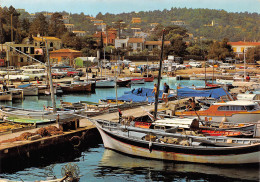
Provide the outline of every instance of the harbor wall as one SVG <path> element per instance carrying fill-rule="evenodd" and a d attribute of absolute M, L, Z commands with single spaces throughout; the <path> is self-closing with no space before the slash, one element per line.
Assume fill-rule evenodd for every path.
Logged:
<path fill-rule="evenodd" d="M 38 166 L 45 166 L 50 164 L 59 162 L 70 161 L 74 159 L 78 155 L 80 156 L 81 152 L 85 150 L 89 147 L 94 146 L 102 142 L 100 135 L 96 128 L 80 128 L 74 131 L 66 132 L 61 135 L 46 137 L 33 141 L 29 141 L 25 143 L 19 144 L 20 140 L 16 145 L 14 141 L 14 143 L 8 147 L 4 148 L 0 150 L 0 173 L 9 172 L 15 171 L 23 169 L 27 167 Z"/>

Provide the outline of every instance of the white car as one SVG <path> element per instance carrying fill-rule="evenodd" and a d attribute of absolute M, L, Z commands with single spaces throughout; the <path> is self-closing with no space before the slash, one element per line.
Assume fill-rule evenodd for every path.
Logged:
<path fill-rule="evenodd" d="M 231 70 L 237 68 L 235 66 L 231 65 L 228 63 L 224 63 L 220 65 L 219 68 L 224 69 L 230 69 Z"/>
<path fill-rule="evenodd" d="M 44 79 L 47 75 L 47 74 L 44 69 L 28 69 L 23 71 L 23 75 L 31 77 L 30 78 L 30 79 L 35 80 L 43 80 L 43 77 Z"/>
<path fill-rule="evenodd" d="M 29 76 L 21 75 L 6 75 L 5 74 L 4 79 L 8 80 L 9 79 L 11 81 L 17 81 L 15 80 L 20 81 L 29 81 L 30 79 L 30 77 Z"/>
<path fill-rule="evenodd" d="M 129 67 L 129 71 L 132 73 L 134 73 L 138 72 L 138 69 L 135 67 Z"/>
<path fill-rule="evenodd" d="M 198 62 L 189 62 L 189 65 L 193 67 L 200 68 L 202 67 L 202 64 Z"/>
<path fill-rule="evenodd" d="M 130 62 L 129 67 L 135 67 L 136 66 L 135 63 L 131 63 Z"/>
<path fill-rule="evenodd" d="M 178 63 L 172 63 L 172 67 L 175 68 L 176 68 L 176 70 L 186 69 L 186 66 Z"/>

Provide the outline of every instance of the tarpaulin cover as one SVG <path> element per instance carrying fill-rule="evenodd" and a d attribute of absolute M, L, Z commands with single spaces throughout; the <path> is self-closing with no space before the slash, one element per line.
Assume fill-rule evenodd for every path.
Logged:
<path fill-rule="evenodd" d="M 140 96 L 153 97 L 154 97 L 154 93 L 152 93 L 152 90 L 154 89 L 146 88 L 135 88 L 137 89 L 132 89 L 134 90 L 124 92 L 124 94 L 132 94 Z M 160 90 L 159 93 L 159 97 L 162 97 L 163 91 Z"/>
<path fill-rule="evenodd" d="M 150 103 L 155 102 L 155 97 L 153 92 L 152 94 L 152 90 L 154 89 L 144 88 L 139 88 L 135 89 L 132 89 L 134 90 L 124 92 L 124 95 L 123 95 L 119 97 L 118 98 L 119 101 L 136 102 L 146 102 L 146 101 Z M 114 97 L 108 97 L 105 99 L 110 100 L 116 100 L 116 98 Z M 163 93 L 164 92 L 160 90 L 159 93 L 159 98 L 161 98 Z M 170 95 L 167 97 L 171 97 L 174 95 Z"/>
<path fill-rule="evenodd" d="M 209 97 L 213 98 L 218 99 L 222 96 L 229 95 L 229 93 L 222 88 L 211 89 L 207 90 L 196 90 L 186 87 L 184 88 L 178 89 L 178 93 L 177 91 L 179 97 Z"/>
<path fill-rule="evenodd" d="M 22 84 L 24 85 L 19 85 L 18 88 L 25 88 L 31 86 L 33 84 Z"/>

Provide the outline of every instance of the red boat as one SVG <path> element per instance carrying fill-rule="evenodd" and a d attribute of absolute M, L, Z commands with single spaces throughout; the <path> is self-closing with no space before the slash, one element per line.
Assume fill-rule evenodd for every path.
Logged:
<path fill-rule="evenodd" d="M 238 131 L 222 131 L 216 130 L 204 129 L 200 129 L 200 133 L 201 133 L 206 136 L 220 136 L 235 137 L 249 137 L 253 135 L 253 133 L 246 133 Z"/>
<path fill-rule="evenodd" d="M 143 78 L 145 82 L 153 82 L 154 81 L 154 77 L 143 77 L 142 80 Z"/>
<path fill-rule="evenodd" d="M 137 122 L 136 120 L 135 125 L 135 127 L 144 128 L 148 128 L 146 129 L 151 128 L 149 127 L 153 124 L 152 123 L 146 122 Z"/>
<path fill-rule="evenodd" d="M 207 87 L 216 88 L 220 88 L 221 86 L 219 84 L 207 83 L 206 84 Z"/>

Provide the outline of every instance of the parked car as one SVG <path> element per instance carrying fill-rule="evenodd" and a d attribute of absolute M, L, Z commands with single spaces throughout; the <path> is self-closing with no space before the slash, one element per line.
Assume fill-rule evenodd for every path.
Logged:
<path fill-rule="evenodd" d="M 189 65 L 193 66 L 191 67 L 201 68 L 202 66 L 203 65 L 199 62 L 189 62 Z"/>
<path fill-rule="evenodd" d="M 23 71 L 23 75 L 31 77 L 30 78 L 30 79 L 37 80 L 43 80 L 43 77 L 44 79 L 47 75 L 47 74 L 44 69 L 28 69 Z"/>
<path fill-rule="evenodd" d="M 127 66 L 131 63 L 133 62 L 127 59 L 125 59 L 124 61 L 123 59 L 123 64 L 124 62 L 125 66 Z"/>
<path fill-rule="evenodd" d="M 31 79 L 29 78 L 31 77 L 20 74 L 17 74 L 15 75 L 6 75 L 5 74 L 4 79 L 8 80 L 9 79 L 11 81 L 28 81 Z"/>
<path fill-rule="evenodd" d="M 66 68 L 67 76 L 72 77 L 77 76 L 81 76 L 79 77 L 83 76 L 84 73 L 81 71 L 76 70 L 72 68 L 68 68 L 67 70 Z"/>
<path fill-rule="evenodd" d="M 130 64 L 129 62 L 129 67 L 135 67 L 136 66 L 135 63 L 131 62 Z"/>
<path fill-rule="evenodd" d="M 231 65 L 228 63 L 224 63 L 220 65 L 219 68 L 224 69 L 230 69 L 231 70 L 237 68 L 235 66 Z"/>
<path fill-rule="evenodd" d="M 172 67 L 175 68 L 176 68 L 176 70 L 186 69 L 186 66 L 178 63 L 172 63 Z"/>
<path fill-rule="evenodd" d="M 110 69 L 111 69 L 112 65 L 112 63 L 110 61 L 109 63 L 103 64 L 103 68 Z"/>
<path fill-rule="evenodd" d="M 149 68 L 149 70 L 154 71 L 158 71 L 159 69 L 159 64 L 152 64 L 148 66 Z"/>
<path fill-rule="evenodd" d="M 63 71 L 60 69 L 53 69 L 51 70 L 52 74 L 51 72 L 52 76 L 52 78 L 56 79 L 57 77 L 59 79 L 64 77 L 67 76 L 67 72 Z"/>
<path fill-rule="evenodd" d="M 129 67 L 129 71 L 132 73 L 140 73 L 141 72 L 140 67 Z"/>

